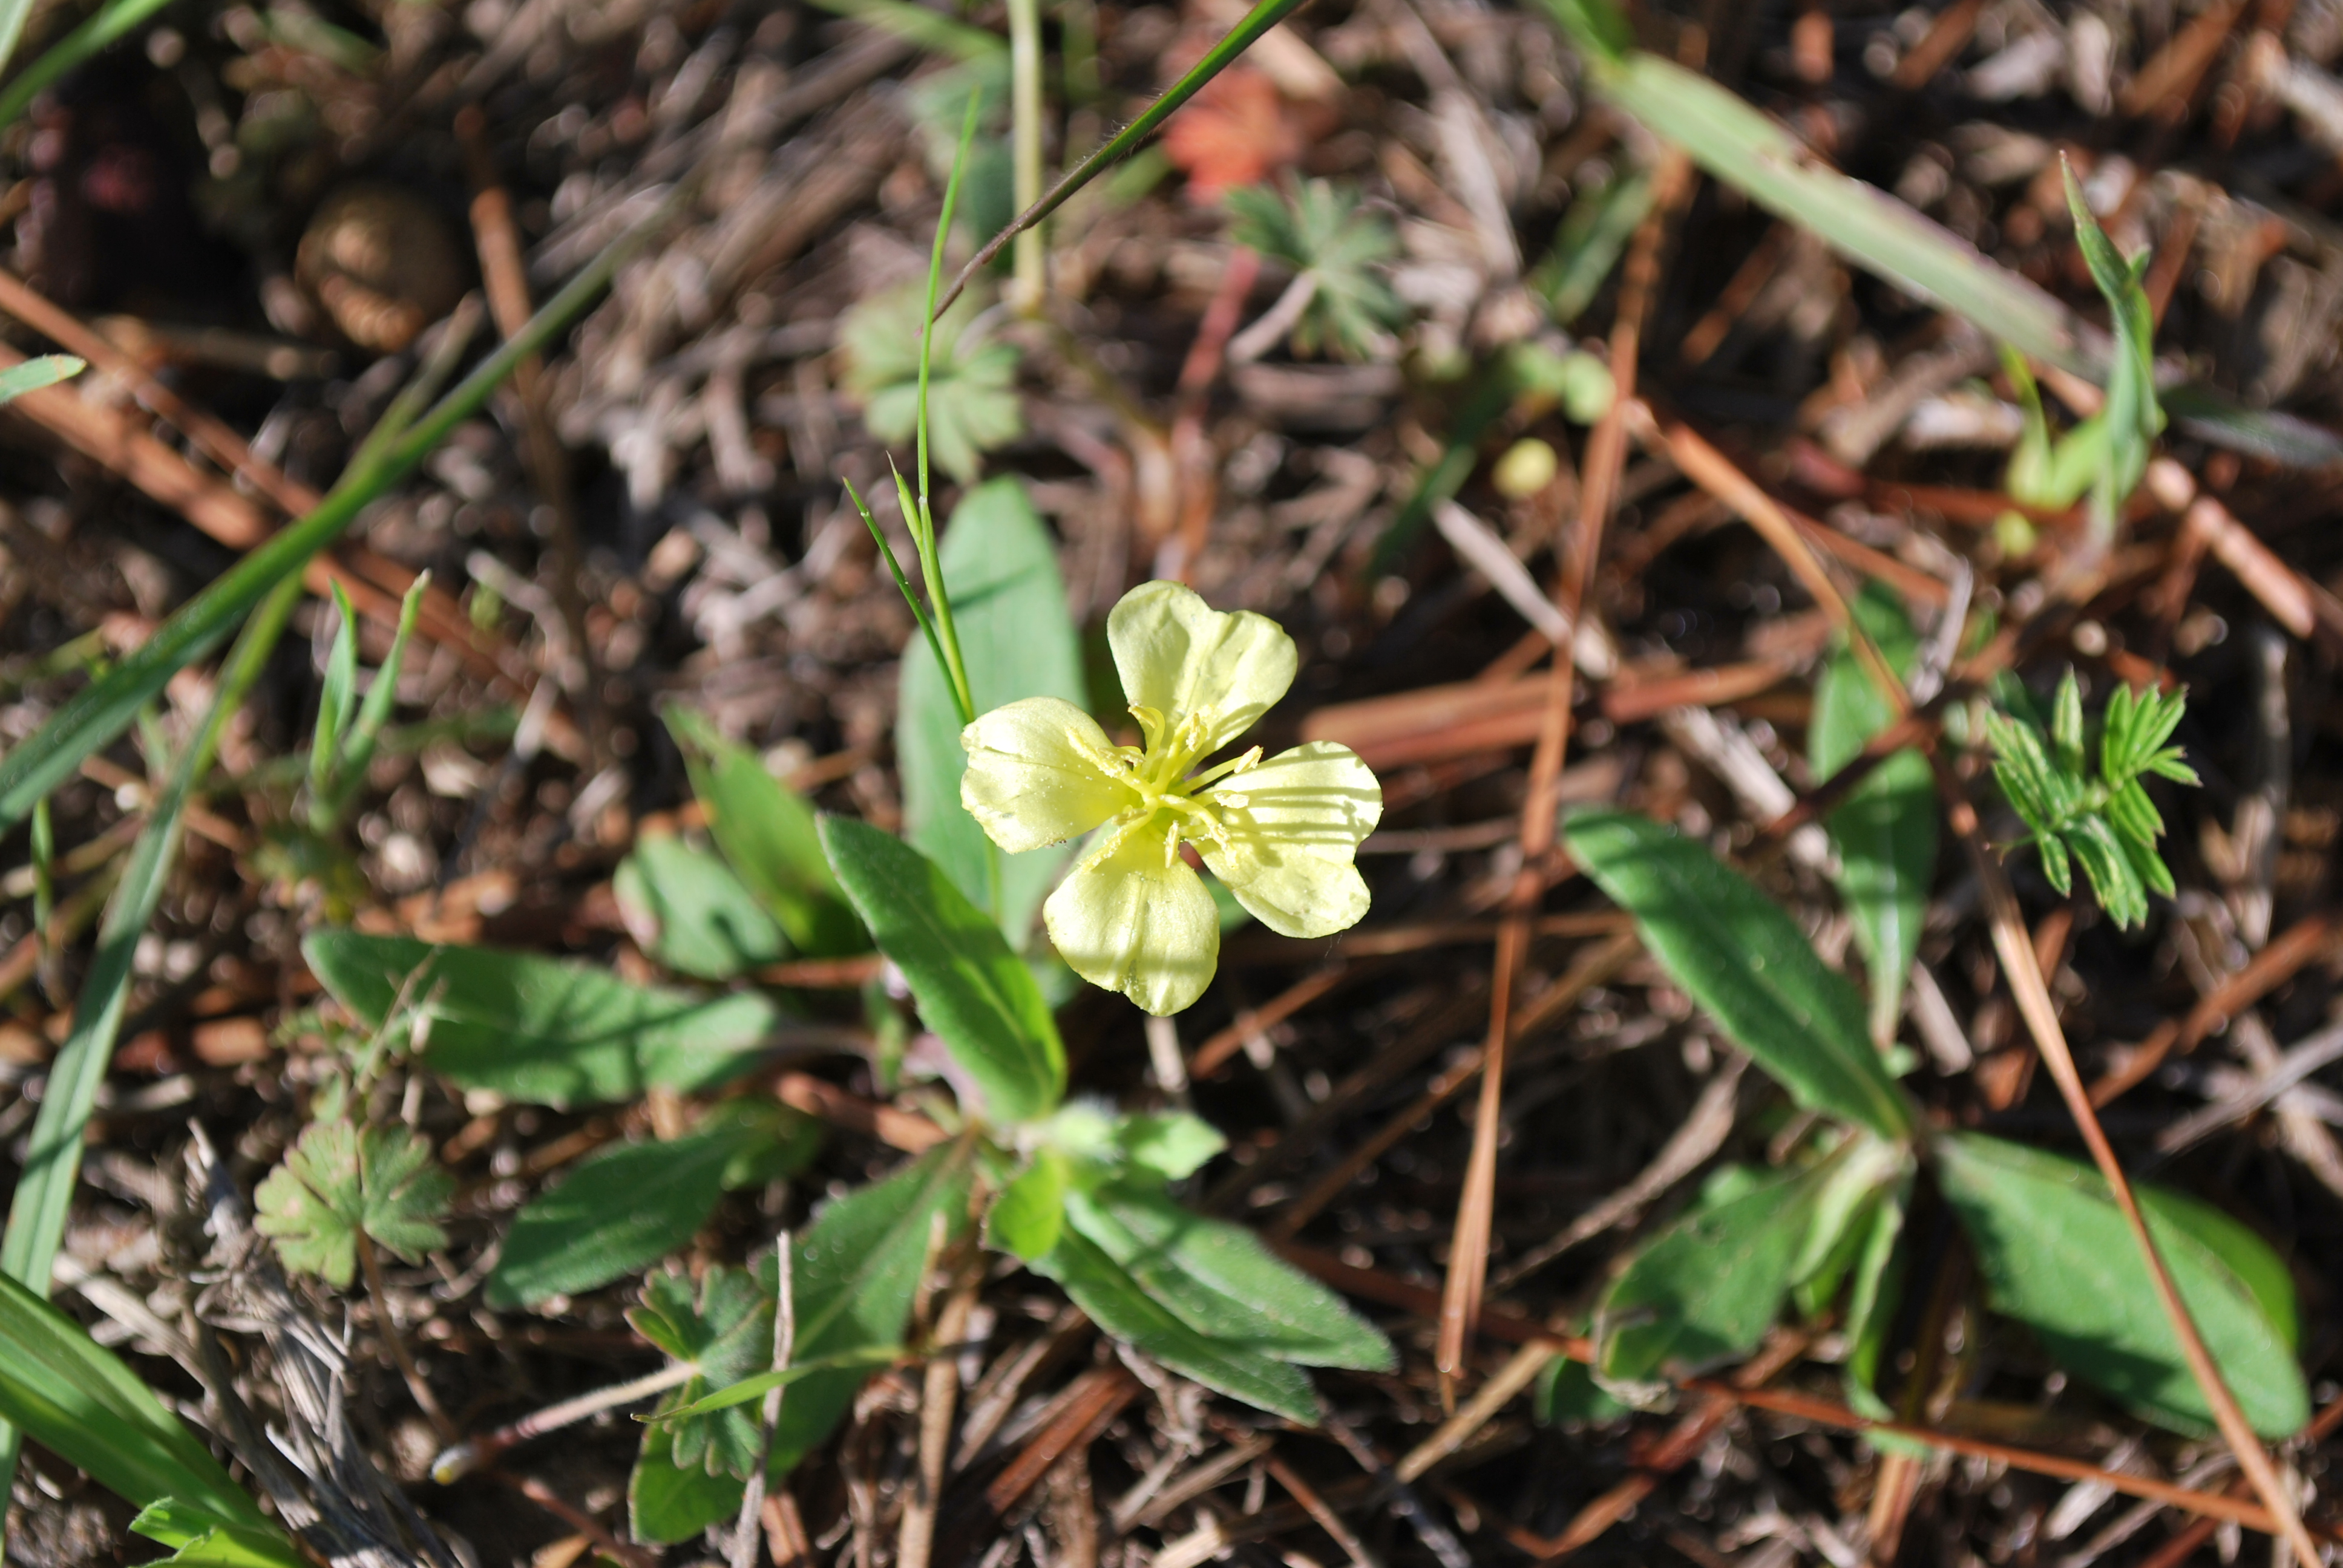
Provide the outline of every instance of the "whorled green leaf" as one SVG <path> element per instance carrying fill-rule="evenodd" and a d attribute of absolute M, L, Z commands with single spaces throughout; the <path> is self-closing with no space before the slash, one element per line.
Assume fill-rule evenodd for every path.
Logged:
<path fill-rule="evenodd" d="M 819 1143 L 819 1126 L 783 1107 L 739 1101 L 676 1140 L 613 1145 L 591 1153 L 553 1189 L 531 1201 L 516 1215 L 485 1294 L 492 1309 L 535 1305 L 552 1296 L 596 1289 L 647 1266 L 688 1244 L 709 1220 L 723 1192 L 750 1173 L 761 1180 L 802 1162 Z"/>
<path fill-rule="evenodd" d="M 696 797 L 706 810 L 712 837 L 733 870 L 776 917 L 797 950 L 817 957 L 866 951 L 869 944 L 831 874 L 816 833 L 814 810 L 803 797 L 771 776 L 758 755 L 723 737 L 705 717 L 681 705 L 668 705 L 662 715 L 686 761 Z"/>
<path fill-rule="evenodd" d="M 1405 317 L 1405 309 L 1379 269 L 1398 255 L 1398 238 L 1382 216 L 1365 208 L 1355 187 L 1310 178 L 1283 192 L 1263 185 L 1232 189 L 1223 199 L 1233 218 L 1230 235 L 1238 243 L 1282 262 L 1311 279 L 1310 302 L 1292 328 L 1291 338 L 1295 352 L 1306 356 L 1326 351 L 1353 360 L 1369 358 Z"/>
<path fill-rule="evenodd" d="M 1938 846 L 1937 809 L 1930 766 L 1916 749 L 1906 749 L 1885 759 L 1833 809 L 1825 822 L 1840 860 L 1837 881 L 1870 976 L 1871 1030 L 1874 1040 L 1892 1039 L 1906 979 L 1916 952 Z M 1896 720 L 1895 709 L 1849 647 L 1835 651 L 1817 681 L 1809 735 L 1809 764 L 1815 779 L 1826 779 L 1858 756 L 1870 740 Z M 1884 586 L 1867 583 L 1852 606 L 1858 623 L 1899 678 L 1909 678 L 1916 663 L 1919 640 L 1900 602 Z"/>
<path fill-rule="evenodd" d="M 1640 816 L 1608 809 L 1575 813 L 1564 827 L 1568 848 L 1576 863 L 1622 908 L 1634 915 L 1646 949 L 1735 1040 L 1806 1107 L 1855 1122 L 1892 1141 L 1909 1138 L 1913 1113 L 1867 1034 L 1862 1001 L 1845 978 L 1825 967 L 1787 914 L 1700 843 Z"/>
<path fill-rule="evenodd" d="M 979 323 L 977 300 L 965 296 L 936 318 L 927 399 L 929 433 L 935 461 L 961 484 L 972 483 L 980 468 L 983 453 L 1007 444 L 1024 430 L 1021 406 L 1015 384 L 1019 354 L 1013 345 L 991 339 Z M 928 286 L 921 280 L 875 296 L 849 309 L 840 324 L 840 342 L 846 357 L 845 387 L 863 401 L 865 424 L 880 441 L 891 444 L 910 439 L 916 433 L 919 409 L 919 348 Z"/>
<path fill-rule="evenodd" d="M 629 930 L 650 957 L 670 970 L 708 980 L 727 980 L 788 956 L 788 944 L 779 923 L 722 859 L 669 834 L 641 838 L 613 875 L 613 890 Z"/>
<path fill-rule="evenodd" d="M 439 1221 L 454 1191 L 453 1179 L 436 1166 L 428 1139 L 404 1127 L 359 1129 L 344 1121 L 314 1122 L 255 1193 L 255 1230 L 271 1238 L 287 1271 L 317 1274 L 339 1288 L 352 1283 L 360 1235 L 411 1262 L 446 1241 Z"/>
<path fill-rule="evenodd" d="M 796 1241 L 791 1278 L 796 1329 L 792 1362 L 828 1363 L 789 1386 L 772 1438 L 768 1476 L 780 1479 L 829 1434 L 869 1375 L 867 1353 L 900 1344 L 937 1217 L 947 1242 L 967 1224 L 971 1159 L 970 1145 L 960 1141 L 932 1151 L 893 1176 L 849 1194 L 829 1206 Z M 637 1535 L 666 1543 L 684 1539 L 738 1509 L 746 1466 L 718 1477 L 723 1485 L 689 1485 L 679 1473 L 706 1460 L 708 1445 L 680 1455 L 666 1433 L 671 1423 L 681 1436 L 696 1422 L 709 1422 L 702 1442 L 738 1451 L 742 1430 L 753 1432 L 754 1409 L 745 1404 L 649 1428 L 629 1493 Z M 669 1394 L 661 1409 L 673 1411 L 769 1368 L 778 1271 L 769 1255 L 759 1267 L 757 1290 L 762 1303 L 726 1329 L 728 1357 L 719 1364 L 699 1353 L 705 1375 Z M 694 1341 L 645 1317 L 636 1325 L 672 1355 L 689 1354 Z"/>
<path fill-rule="evenodd" d="M 172 1498 L 182 1523 L 199 1516 L 282 1541 L 282 1532 L 235 1483 L 205 1445 L 115 1353 L 95 1343 L 86 1331 L 14 1280 L 0 1274 L 0 1417 L 119 1496 L 141 1507 Z"/>
<path fill-rule="evenodd" d="M 555 1107 L 632 1101 L 654 1085 L 687 1092 L 712 1088 L 752 1067 L 781 1015 L 767 998 L 746 993 L 710 998 L 675 990 L 635 985 L 599 969 L 528 954 L 322 930 L 305 938 L 302 950 L 309 966 L 339 1002 L 367 1029 L 379 1028 L 405 992 L 410 1015 L 421 1019 L 426 1063 L 465 1087 L 490 1090 L 514 1100 Z"/>
<path fill-rule="evenodd" d="M 1049 1254 L 1032 1264 L 1036 1271 L 1058 1282 L 1074 1302 L 1107 1332 L 1128 1342 L 1179 1373 L 1255 1407 L 1313 1427 L 1319 1421 L 1319 1400 L 1306 1375 L 1296 1367 L 1249 1347 L 1202 1333 L 1161 1303 L 1107 1252 L 1070 1224 Z"/>
<path fill-rule="evenodd" d="M 1009 949 L 998 927 L 969 902 L 939 867 L 894 836 L 850 818 L 824 817 L 819 829 L 840 880 L 883 952 L 905 974 L 923 1019 L 948 1047 L 958 1067 L 983 1098 L 982 1112 L 997 1124 L 1008 1125 L 1048 1115 L 1064 1095 L 1065 1057 L 1053 1019 L 1026 966 Z"/>
<path fill-rule="evenodd" d="M 2026 1325 L 2056 1363 L 2145 1418 L 2184 1432 L 2208 1432 L 2214 1421 L 2151 1283 L 2146 1263 L 2103 1178 L 2087 1164 L 1971 1133 L 1956 1131 L 1937 1141 L 1935 1166 L 1940 1186 L 1967 1231 L 1993 1309 Z M 2307 1386 L 2296 1356 L 2297 1311 L 2291 1280 L 2268 1247 L 2238 1223 L 2197 1201 L 2152 1186 L 2134 1188 L 2154 1239 L 2216 1362 L 2256 1432 L 2274 1439 L 2296 1432 L 2310 1415 Z"/>
<path fill-rule="evenodd" d="M 1071 621 L 1053 539 L 1017 478 L 1002 477 L 970 490 L 955 508 L 939 546 L 940 570 L 949 588 L 973 709 L 980 715 L 1009 702 L 1034 697 L 1057 697 L 1087 710 L 1088 698 L 1079 632 Z M 945 871 L 973 905 L 994 911 L 1012 947 L 1025 949 L 1041 902 L 1076 846 L 1070 844 L 1007 856 L 997 851 L 961 804 L 960 790 L 967 758 L 960 742 L 962 722 L 947 677 L 925 640 L 914 638 L 903 656 L 896 744 L 903 788 L 905 838 Z"/>

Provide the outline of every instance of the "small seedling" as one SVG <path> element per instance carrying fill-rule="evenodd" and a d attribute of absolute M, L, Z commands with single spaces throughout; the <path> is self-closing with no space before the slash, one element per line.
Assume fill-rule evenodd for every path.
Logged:
<path fill-rule="evenodd" d="M 338 1121 L 314 1123 L 256 1193 L 256 1229 L 275 1241 L 280 1259 L 289 1271 L 317 1274 L 337 1288 L 347 1288 L 354 1277 L 361 1237 L 411 1262 L 446 1241 L 439 1221 L 453 1193 L 453 1180 L 434 1166 L 428 1141 L 403 1128 L 361 1130 Z"/>
<path fill-rule="evenodd" d="M 1288 192 L 1260 185 L 1233 190 L 1225 198 L 1232 217 L 1232 238 L 1294 268 L 1297 275 L 1286 293 L 1246 336 L 1271 325 L 1302 356 L 1328 353 L 1353 360 L 1388 356 L 1393 346 L 1389 331 L 1404 318 L 1404 309 L 1380 271 L 1398 252 L 1396 236 L 1383 217 L 1364 208 L 1356 190 L 1312 179 Z"/>
<path fill-rule="evenodd" d="M 2165 826 L 2142 784 L 2152 774 L 2193 787 L 2200 782 L 2177 747 L 2167 744 L 2186 709 L 2185 691 L 2135 696 L 2127 686 L 2117 689 L 2102 724 L 2096 772 L 2088 763 L 2078 681 L 2070 669 L 2057 689 L 2048 734 L 2027 714 L 1987 709 L 1985 729 L 1997 756 L 1994 770 L 2004 794 L 2028 829 L 2027 841 L 2039 849 L 2046 877 L 2062 896 L 2071 890 L 2070 859 L 2080 859 L 2101 905 L 2122 929 L 2145 923 L 2148 889 L 2170 897 L 2174 879 L 2155 848 Z"/>

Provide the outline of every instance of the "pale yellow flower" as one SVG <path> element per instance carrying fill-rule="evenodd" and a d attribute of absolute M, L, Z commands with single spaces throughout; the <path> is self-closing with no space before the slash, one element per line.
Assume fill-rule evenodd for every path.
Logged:
<path fill-rule="evenodd" d="M 960 737 L 970 760 L 961 785 L 962 802 L 1001 849 L 1023 853 L 1095 830 L 1095 838 L 1043 908 L 1047 930 L 1059 952 L 1079 974 L 1159 1015 L 1180 1011 L 1200 997 L 1216 969 L 1220 929 L 1212 897 L 1180 851 L 1189 842 L 1247 910 L 1281 935 L 1318 939 L 1348 929 L 1366 912 L 1370 895 L 1353 862 L 1356 847 L 1380 819 L 1382 793 L 1373 772 L 1346 747 L 1314 741 L 1262 760 L 1261 747 L 1198 772 L 1197 765 L 1249 729 L 1290 688 L 1297 666 L 1293 641 L 1272 621 L 1253 612 L 1218 613 L 1185 586 L 1159 580 L 1133 588 L 1109 615 L 1109 643 L 1144 748 L 1117 747 L 1084 711 L 1058 698 L 1016 701 L 980 717 Z"/>

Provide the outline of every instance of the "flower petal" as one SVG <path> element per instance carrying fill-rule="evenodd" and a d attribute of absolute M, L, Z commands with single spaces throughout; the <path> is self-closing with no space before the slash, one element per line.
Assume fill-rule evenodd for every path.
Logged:
<path fill-rule="evenodd" d="M 1167 825 L 1160 817 L 1149 829 L 1131 834 L 1114 852 L 1095 862 L 1083 859 L 1051 895 L 1043 908 L 1047 930 L 1059 953 L 1075 971 L 1096 986 L 1123 992 L 1146 1011 L 1161 1016 L 1184 1010 L 1202 995 L 1216 970 L 1220 934 L 1217 911 L 1201 877 L 1179 856 L 1166 867 L 1163 832 Z"/>
<path fill-rule="evenodd" d="M 1045 697 L 1015 701 L 985 714 L 963 729 L 960 739 L 969 760 L 960 786 L 962 803 L 1000 849 L 1016 854 L 1070 839 L 1141 803 L 1138 792 L 1103 764 L 1114 749 L 1099 725 L 1080 709 L 1063 699 Z"/>
<path fill-rule="evenodd" d="M 1248 910 L 1281 935 L 1314 939 L 1345 930 L 1363 916 L 1371 900 L 1353 860 L 1357 846 L 1380 820 L 1383 793 L 1373 771 L 1350 749 L 1332 742 L 1310 742 L 1222 780 L 1196 796 L 1217 808 L 1227 829 L 1225 840 L 1198 845 L 1207 864 Z"/>
<path fill-rule="evenodd" d="M 1110 614 L 1107 632 L 1128 702 L 1158 710 L 1173 725 L 1207 709 L 1213 715 L 1201 755 L 1208 755 L 1252 727 L 1289 689 L 1297 668 L 1293 640 L 1272 620 L 1253 612 L 1215 612 L 1192 589 L 1171 581 L 1144 583 L 1125 595 Z"/>

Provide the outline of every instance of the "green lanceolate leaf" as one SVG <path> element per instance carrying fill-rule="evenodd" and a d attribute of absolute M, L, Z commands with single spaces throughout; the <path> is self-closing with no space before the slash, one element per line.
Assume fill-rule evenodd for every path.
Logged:
<path fill-rule="evenodd" d="M 1824 965 L 1791 919 L 1741 875 L 1723 864 L 1704 845 L 1638 815 L 1592 809 L 1573 816 L 1564 829 L 1571 855 L 1616 903 L 1634 916 L 1644 944 L 1701 1007 L 1805 1107 L 1855 1121 L 1891 1141 L 1909 1138 L 1912 1112 L 1868 1036 L 1862 1000 L 1845 979 Z"/>
<path fill-rule="evenodd" d="M 1128 1114 L 1115 1120 L 1111 1138 L 1129 1166 L 1166 1181 L 1179 1181 L 1190 1175 L 1226 1148 L 1226 1138 L 1195 1116 L 1180 1112 Z"/>
<path fill-rule="evenodd" d="M 1665 1399 L 1667 1378 L 1701 1370 L 1753 1351 L 1778 1317 L 1793 1284 L 1827 1172 L 1812 1170 L 1755 1179 L 1728 1168 L 1741 1191 L 1717 1201 L 1706 1201 L 1650 1240 L 1604 1292 L 1595 1312 L 1594 1374 L 1614 1394 L 1644 1405 Z"/>
<path fill-rule="evenodd" d="M 779 924 L 721 858 L 669 834 L 641 838 L 614 874 L 613 887 L 623 918 L 645 952 L 665 967 L 705 980 L 727 980 L 787 956 L 788 947 Z"/>
<path fill-rule="evenodd" d="M 1185 1376 L 1235 1399 L 1307 1425 L 1318 1424 L 1320 1402 L 1306 1375 L 1293 1366 L 1243 1345 L 1202 1333 L 1160 1302 L 1104 1250 L 1069 1225 L 1050 1254 L 1033 1264 L 1036 1271 L 1059 1282 L 1074 1302 L 1104 1330 Z"/>
<path fill-rule="evenodd" d="M 804 798 L 771 776 L 756 754 L 723 737 L 704 716 L 679 705 L 664 709 L 667 724 L 687 762 L 696 797 L 707 811 L 711 835 L 734 871 L 777 918 L 797 950 L 813 956 L 830 956 L 867 950 L 868 943 L 834 879 L 817 837 L 813 809 Z"/>
<path fill-rule="evenodd" d="M 709 998 L 670 989 L 638 986 L 592 967 L 486 948 L 435 946 L 413 939 L 323 930 L 304 940 L 303 955 L 327 990 L 367 1029 L 379 1029 L 405 994 L 409 1017 L 418 1021 L 426 1063 L 462 1085 L 555 1108 L 631 1101 L 654 1085 L 687 1092 L 712 1088 L 751 1067 L 780 1016 L 771 1001 L 751 993 Z"/>
<path fill-rule="evenodd" d="M 282 1533 L 234 1482 L 205 1446 L 117 1356 L 94 1342 L 85 1330 L 14 1280 L 0 1275 L 0 1417 L 116 1494 L 141 1507 L 172 1498 L 184 1522 L 196 1515 L 281 1540 Z"/>
<path fill-rule="evenodd" d="M 292 1271 L 316 1273 L 340 1288 L 351 1283 L 359 1235 L 410 1261 L 446 1243 L 438 1221 L 453 1193 L 453 1180 L 435 1166 L 428 1140 L 403 1127 L 357 1129 L 347 1121 L 316 1122 L 255 1193 L 255 1230 L 272 1238 L 284 1265 Z"/>
<path fill-rule="evenodd" d="M 1969 1235 L 1994 1309 L 2028 1326 L 2056 1362 L 2147 1419 L 2183 1431 L 2210 1431 L 2214 1421 L 2151 1284 L 2146 1263 L 2102 1177 L 2087 1164 L 1970 1133 L 1952 1133 L 1936 1144 L 1937 1180 Z M 2216 1362 L 2256 1431 L 2273 1439 L 2296 1432 L 2309 1416 L 2308 1392 L 2296 1355 L 2295 1295 L 2283 1265 L 2257 1237 L 2216 1210 L 2175 1192 L 2142 1186 L 2135 1189 L 2157 1244 Z"/>
<path fill-rule="evenodd" d="M 820 830 L 840 879 L 884 953 L 902 970 L 924 1019 L 983 1098 L 983 1113 L 997 1124 L 1006 1125 L 1046 1116 L 1063 1096 L 1066 1064 L 1056 1025 L 1028 968 L 1009 949 L 998 927 L 972 906 L 937 866 L 900 840 L 868 824 L 844 818 L 824 817 Z"/>
<path fill-rule="evenodd" d="M 1879 1392 L 1881 1375 L 1887 1362 L 1887 1339 L 1900 1298 L 1904 1267 L 1901 1236 L 1911 1182 L 1908 1175 L 1883 1194 L 1865 1223 L 1862 1248 L 1854 1263 L 1845 1317 L 1848 1353 L 1843 1375 L 1849 1405 L 1875 1420 L 1893 1419 L 1893 1412 Z"/>
<path fill-rule="evenodd" d="M 1158 1305 L 1198 1332 L 1220 1342 L 1299 1364 L 1390 1372 L 1397 1362 L 1385 1337 L 1326 1288 L 1276 1258 L 1246 1229 L 1192 1213 L 1151 1184 L 1110 1181 L 1090 1190 L 1075 1189 L 1065 1199 L 1067 1223 L 1122 1269 Z"/>
<path fill-rule="evenodd" d="M 1865 960 L 1871 989 L 1871 1031 L 1875 1041 L 1893 1037 L 1906 977 L 1915 960 L 1939 842 L 1936 807 L 1930 765 L 1916 749 L 1906 749 L 1883 760 L 1830 814 L 1825 822 L 1839 857 L 1838 886 Z M 1895 721 L 1894 710 L 1849 648 L 1835 650 L 1817 681 L 1809 739 L 1809 764 L 1816 779 L 1827 779 L 1857 757 L 1871 739 Z M 1899 678 L 1909 677 L 1917 659 L 1918 639 L 1898 599 L 1876 583 L 1867 585 L 1853 604 L 1857 619 Z"/>
<path fill-rule="evenodd" d="M 1870 1227 L 1871 1217 L 1894 1186 L 1909 1178 L 1914 1162 L 1907 1150 L 1852 1131 L 1827 1157 L 1827 1171 L 1817 1191 L 1807 1237 L 1793 1268 L 1794 1302 L 1801 1315 L 1815 1317 L 1836 1300 L 1855 1265 Z"/>
<path fill-rule="evenodd" d="M 357 639 L 355 614 L 338 580 L 331 586 L 338 623 L 326 666 L 310 759 L 312 793 L 322 795 L 329 786 L 337 765 L 344 739 L 356 715 Z"/>
<path fill-rule="evenodd" d="M 987 1215 L 987 1243 L 1030 1263 L 1046 1256 L 1056 1245 L 1064 1225 L 1066 1201 L 1072 1180 L 1071 1161 L 1055 1149 L 1037 1150 L 1028 1166 L 1004 1188 Z"/>
<path fill-rule="evenodd" d="M 901 1342 L 930 1245 L 951 1245 L 968 1225 L 972 1156 L 966 1141 L 938 1148 L 885 1181 L 862 1189 L 832 1203 L 798 1241 L 793 1285 L 797 1308 L 796 1360 L 835 1362 L 842 1369 L 809 1379 L 791 1389 L 772 1440 L 771 1474 L 780 1476 L 827 1437 L 868 1376 L 854 1358 Z"/>
<path fill-rule="evenodd" d="M 2093 419 L 2107 432 L 2094 482 L 2093 520 L 2105 538 L 2111 535 L 2123 505 L 2144 475 L 2155 440 L 2165 422 L 2155 387 L 2153 307 L 2142 284 L 2146 256 L 2137 264 L 2126 262 L 2096 221 L 2071 167 L 2062 162 L 2065 193 L 2080 247 L 2098 289 L 2108 304 L 2117 343 L 2107 378 L 2107 401 Z"/>
<path fill-rule="evenodd" d="M 674 1140 L 606 1147 L 587 1158 L 552 1191 L 535 1199 L 517 1214 L 486 1293 L 490 1307 L 535 1306 L 552 1295 L 592 1290 L 642 1269 L 686 1245 L 709 1220 L 724 1191 L 740 1185 L 744 1174 L 768 1179 L 811 1156 L 819 1128 L 783 1108 L 732 1101 L 692 1131 Z"/>
<path fill-rule="evenodd" d="M 958 505 L 940 544 L 940 564 L 950 595 L 973 709 L 979 714 L 1027 697 L 1054 697 L 1089 708 L 1079 634 L 1071 618 L 1054 542 L 1018 479 L 1003 477 L 971 490 Z M 925 640 L 914 640 L 904 654 L 896 740 L 904 793 L 905 838 L 947 873 L 973 905 L 994 911 L 1012 947 L 1025 948 L 1042 900 L 1077 846 L 1070 844 L 1013 855 L 1000 855 L 960 801 L 966 756 L 960 744 L 961 720 L 949 680 Z"/>

